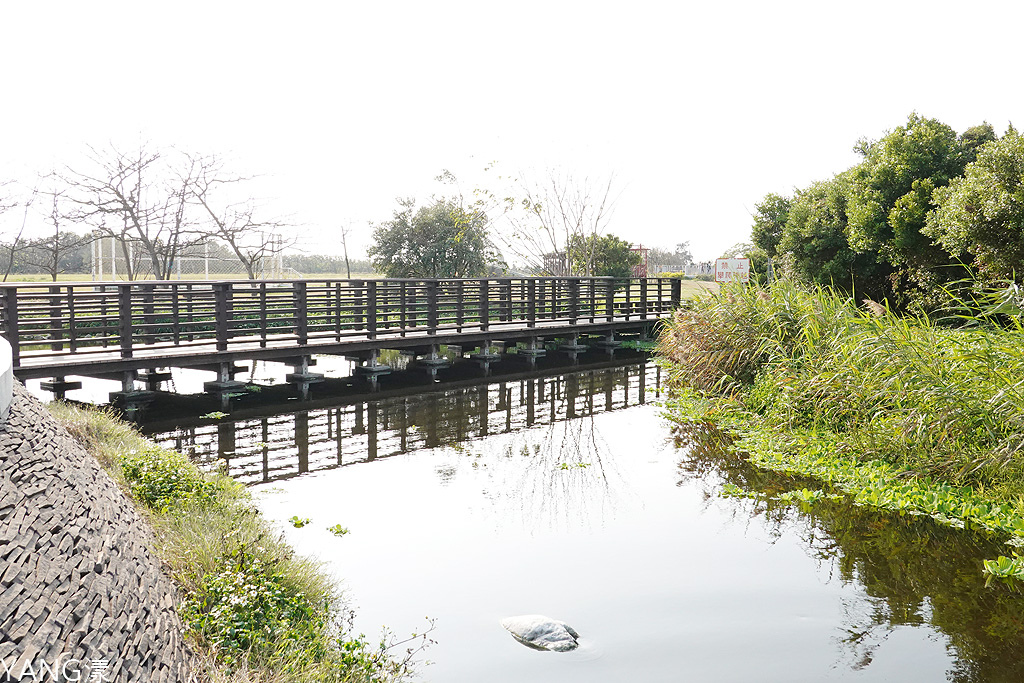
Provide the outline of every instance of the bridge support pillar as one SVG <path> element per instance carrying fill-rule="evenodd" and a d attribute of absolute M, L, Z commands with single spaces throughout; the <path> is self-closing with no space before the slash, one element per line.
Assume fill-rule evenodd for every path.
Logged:
<path fill-rule="evenodd" d="M 217 374 L 217 380 L 210 382 L 204 382 L 203 388 L 205 392 L 214 394 L 232 392 L 238 392 L 246 386 L 245 382 L 233 380 L 235 369 L 233 363 L 224 362 L 226 363 L 219 363 L 216 370 Z"/>
<path fill-rule="evenodd" d="M 65 376 L 56 376 L 53 380 L 48 382 L 45 381 L 40 384 L 42 390 L 52 392 L 56 400 L 64 400 L 66 392 L 72 390 L 81 389 L 83 385 L 81 381 L 66 381 Z"/>
<path fill-rule="evenodd" d="M 308 397 L 308 392 L 309 384 L 316 383 L 324 381 L 324 375 L 319 373 L 313 373 L 309 371 L 310 366 L 315 365 L 315 360 L 307 355 L 288 361 L 294 371 L 285 375 L 286 382 L 298 385 L 301 391 L 305 384 L 305 393 Z"/>
<path fill-rule="evenodd" d="M 162 383 L 172 379 L 172 373 L 169 371 L 161 372 L 154 368 L 143 372 L 139 374 L 139 379 L 145 382 L 147 391 L 158 391 Z"/>
<path fill-rule="evenodd" d="M 479 348 L 479 352 L 470 354 L 470 359 L 475 360 L 483 370 L 485 375 L 489 375 L 491 363 L 497 362 L 501 360 L 501 354 L 495 351 L 491 340 L 485 340 Z"/>
<path fill-rule="evenodd" d="M 135 389 L 135 382 L 137 374 L 136 370 L 127 370 L 121 373 L 122 391 L 109 393 L 109 399 L 111 404 L 121 409 L 130 420 L 135 420 L 141 410 L 151 403 L 154 397 L 154 391 L 140 391 Z"/>
<path fill-rule="evenodd" d="M 525 348 L 517 350 L 517 354 L 527 359 L 531 368 L 536 367 L 537 358 L 547 355 L 542 343 L 538 345 L 539 338 L 535 337 L 530 337 Z"/>
<path fill-rule="evenodd" d="M 621 347 L 621 342 L 614 339 L 614 331 L 609 331 L 604 339 L 595 343 L 594 345 L 599 348 L 604 349 L 610 357 L 614 356 L 614 351 L 620 347 Z"/>
<path fill-rule="evenodd" d="M 566 352 L 573 363 L 577 363 L 579 353 L 585 352 L 588 348 L 587 346 L 579 343 L 579 334 L 572 334 L 568 343 L 559 346 L 559 350 Z"/>
<path fill-rule="evenodd" d="M 370 384 L 372 389 L 376 390 L 380 376 L 390 374 L 392 369 L 389 365 L 378 364 L 378 351 L 375 349 L 369 352 L 369 356 L 364 360 L 359 358 L 363 363 L 355 368 L 356 373 L 367 378 Z"/>
<path fill-rule="evenodd" d="M 414 362 L 427 371 L 432 379 L 436 379 L 437 374 L 439 370 L 450 367 L 451 363 L 448 358 L 440 354 L 439 346 L 431 344 L 428 352 L 424 358 L 419 358 Z"/>

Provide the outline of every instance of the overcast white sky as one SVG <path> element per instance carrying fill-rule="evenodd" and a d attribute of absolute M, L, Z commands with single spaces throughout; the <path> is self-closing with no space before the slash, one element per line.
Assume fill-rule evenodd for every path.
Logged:
<path fill-rule="evenodd" d="M 0 22 L 0 179 L 75 163 L 87 145 L 144 140 L 229 156 L 240 171 L 265 173 L 260 189 L 301 226 L 307 249 L 338 254 L 337 227 L 351 221 L 359 248 L 368 243 L 368 222 L 389 219 L 398 196 L 428 199 L 437 173 L 450 168 L 467 189 L 488 181 L 482 167 L 495 160 L 506 173 L 542 174 L 548 168 L 597 177 L 614 172 L 621 191 L 610 232 L 652 247 L 690 241 L 695 257 L 709 259 L 748 237 L 752 207 L 767 192 L 783 193 L 841 171 L 857 161 L 851 147 L 859 137 L 876 138 L 904 122 L 911 111 L 940 119 L 960 131 L 987 119 L 1001 134 L 1010 119 L 1024 125 L 1021 38 L 1024 3 L 863 1 L 855 2 L 549 2 L 325 2 L 5 3 Z"/>

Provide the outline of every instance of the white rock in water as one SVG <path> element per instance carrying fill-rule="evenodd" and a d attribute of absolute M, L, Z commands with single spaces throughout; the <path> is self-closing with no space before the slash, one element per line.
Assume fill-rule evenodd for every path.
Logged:
<path fill-rule="evenodd" d="M 564 652 L 573 650 L 578 647 L 578 635 L 574 629 L 563 622 L 540 615 L 522 615 L 503 619 L 500 624 L 509 631 L 519 642 L 536 649 Z"/>

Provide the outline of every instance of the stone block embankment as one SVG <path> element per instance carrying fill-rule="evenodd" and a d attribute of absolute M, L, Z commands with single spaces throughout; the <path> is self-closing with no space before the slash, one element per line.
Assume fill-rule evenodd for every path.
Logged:
<path fill-rule="evenodd" d="M 15 383 L 7 424 L 0 426 L 0 681 L 79 680 L 174 682 L 190 680 L 190 654 L 182 638 L 174 587 L 151 551 L 152 533 L 127 497 L 95 461 L 20 384 Z"/>

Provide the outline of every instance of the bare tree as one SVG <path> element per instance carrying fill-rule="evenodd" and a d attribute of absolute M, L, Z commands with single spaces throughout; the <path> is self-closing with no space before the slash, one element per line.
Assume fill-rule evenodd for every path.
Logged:
<path fill-rule="evenodd" d="M 534 271 L 555 275 L 592 275 L 597 240 L 591 238 L 601 236 L 608 227 L 616 200 L 613 175 L 600 179 L 574 177 L 571 173 L 550 172 L 542 182 L 515 181 L 513 193 L 502 200 L 505 205 L 505 218 L 512 228 L 507 231 L 496 231 L 503 247 Z M 567 253 L 569 245 L 574 242 L 585 244 L 587 252 L 569 260 Z"/>
<path fill-rule="evenodd" d="M 93 240 L 92 235 L 79 235 L 67 229 L 65 214 L 62 205 L 64 191 L 52 188 L 44 193 L 48 209 L 46 219 L 53 231 L 47 236 L 32 240 L 27 243 L 19 258 L 20 262 L 45 272 L 51 276 L 52 281 L 56 282 L 60 274 L 65 272 L 67 259 Z"/>
<path fill-rule="evenodd" d="M 211 222 L 204 234 L 214 237 L 226 243 L 238 259 L 251 281 L 263 276 L 267 265 L 273 257 L 294 243 L 294 238 L 285 238 L 282 230 L 288 226 L 282 220 L 268 219 L 256 220 L 258 209 L 255 199 L 249 198 L 234 203 L 225 198 L 227 188 L 239 186 L 252 178 L 231 175 L 226 172 L 220 160 L 215 156 L 191 157 L 192 167 L 195 171 L 190 190 L 193 199 L 203 210 Z"/>
<path fill-rule="evenodd" d="M 0 249 L 3 253 L 4 267 L 3 282 L 7 281 L 14 267 L 16 255 L 25 245 L 23 237 L 27 224 L 29 212 L 38 195 L 38 187 L 32 189 L 27 199 L 19 202 L 10 194 L 6 194 L 0 197 L 0 214 L 19 206 L 23 208 L 21 223 L 11 231 L 11 239 L 0 244 Z M 8 187 L 13 183 L 9 181 L 0 186 L 1 187 Z"/>
<path fill-rule="evenodd" d="M 0 215 L 17 206 L 17 203 L 10 192 L 11 187 L 13 184 L 13 180 L 0 181 Z"/>
<path fill-rule="evenodd" d="M 153 276 L 160 280 L 169 278 L 175 260 L 183 250 L 201 238 L 192 221 L 189 206 L 192 184 L 198 171 L 193 160 L 187 156 L 173 151 L 150 150 L 144 143 L 130 152 L 122 151 L 112 144 L 107 150 L 90 149 L 91 169 L 84 172 L 71 170 L 65 180 L 69 188 L 68 197 L 78 208 L 67 217 L 90 225 L 101 233 L 112 237 L 122 251 L 128 279 L 136 279 L 140 273 L 134 261 L 134 249 L 141 249 L 148 259 Z"/>

